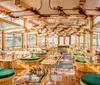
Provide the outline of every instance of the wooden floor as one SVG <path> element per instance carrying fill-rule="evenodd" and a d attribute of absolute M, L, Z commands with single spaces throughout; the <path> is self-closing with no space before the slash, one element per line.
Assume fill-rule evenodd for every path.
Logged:
<path fill-rule="evenodd" d="M 71 76 L 63 74 L 62 73 L 62 77 L 61 81 L 54 81 L 54 85 L 80 85 L 79 82 L 76 81 L 74 75 L 69 75 Z M 43 85 L 48 85 L 46 83 Z"/>
<path fill-rule="evenodd" d="M 74 75 L 68 76 L 69 75 L 64 75 L 63 73 L 62 78 L 62 80 L 61 81 L 57 81 L 55 85 L 79 85 L 79 83 L 75 81 Z"/>

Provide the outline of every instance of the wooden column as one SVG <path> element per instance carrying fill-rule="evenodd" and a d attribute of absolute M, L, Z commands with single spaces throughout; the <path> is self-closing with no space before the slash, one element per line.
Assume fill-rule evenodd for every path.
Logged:
<path fill-rule="evenodd" d="M 66 36 L 64 36 L 64 46 L 66 43 Z"/>
<path fill-rule="evenodd" d="M 52 39 L 53 44 L 52 42 L 53 46 L 54 44 L 54 35 L 52 35 L 53 38 Z"/>
<path fill-rule="evenodd" d="M 93 28 L 94 20 L 93 16 L 90 16 L 90 51 L 92 54 L 93 50 Z"/>
<path fill-rule="evenodd" d="M 27 23 L 28 21 L 25 17 L 24 24 L 24 46 L 25 50 L 28 50 L 28 40 L 27 27 Z"/>
<path fill-rule="evenodd" d="M 2 50 L 4 50 L 5 46 L 5 35 L 3 30 L 2 35 Z"/>
<path fill-rule="evenodd" d="M 78 36 L 78 48 L 80 48 L 80 33 Z"/>
<path fill-rule="evenodd" d="M 90 53 L 93 53 L 93 30 L 94 18 L 93 16 L 90 16 Z M 90 62 L 92 62 L 92 55 L 90 58 Z"/>
<path fill-rule="evenodd" d="M 69 45 L 71 45 L 71 34 L 69 37 Z"/>
<path fill-rule="evenodd" d="M 35 35 L 38 37 L 36 39 L 37 45 L 38 46 L 40 47 L 40 34 Z"/>
<path fill-rule="evenodd" d="M 83 49 L 85 49 L 86 37 L 86 29 L 84 29 L 83 36 Z"/>

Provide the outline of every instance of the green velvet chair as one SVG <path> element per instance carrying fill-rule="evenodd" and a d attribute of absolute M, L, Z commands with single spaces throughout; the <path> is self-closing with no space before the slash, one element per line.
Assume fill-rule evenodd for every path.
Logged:
<path fill-rule="evenodd" d="M 81 85 L 100 85 L 100 74 L 84 74 L 83 76 L 82 74 L 81 81 Z"/>
<path fill-rule="evenodd" d="M 27 57 L 20 59 L 24 62 L 22 63 L 29 66 L 27 67 L 31 67 L 32 65 L 39 64 L 40 60 L 41 59 L 37 56 L 27 56 Z"/>
<path fill-rule="evenodd" d="M 76 58 L 75 61 L 74 65 L 75 69 L 75 77 L 77 81 L 79 81 L 83 73 L 85 66 L 86 62 L 87 63 L 85 59 L 83 58 Z"/>
<path fill-rule="evenodd" d="M 37 60 L 41 59 L 37 56 L 29 56 L 21 59 L 21 60 L 30 61 Z"/>
<path fill-rule="evenodd" d="M 11 85 L 12 84 L 12 80 L 14 76 L 15 73 L 14 70 L 7 68 L 0 68 L 0 85 Z"/>
<path fill-rule="evenodd" d="M 58 46 L 58 48 L 70 48 L 70 46 Z"/>
<path fill-rule="evenodd" d="M 0 79 L 6 78 L 14 75 L 15 74 L 14 70 L 7 68 L 0 68 Z"/>
<path fill-rule="evenodd" d="M 77 57 L 76 62 L 85 63 L 86 63 L 86 60 L 83 58 L 78 58 Z"/>
<path fill-rule="evenodd" d="M 34 52 L 31 54 L 41 55 L 45 55 L 49 52 Z"/>
<path fill-rule="evenodd" d="M 84 56 L 84 54 L 82 53 L 75 53 L 74 56 Z"/>

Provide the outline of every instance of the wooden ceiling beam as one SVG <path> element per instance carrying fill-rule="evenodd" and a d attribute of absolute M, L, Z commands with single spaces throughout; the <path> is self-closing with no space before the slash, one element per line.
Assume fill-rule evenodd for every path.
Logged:
<path fill-rule="evenodd" d="M 0 22 L 4 22 L 9 24 L 17 26 L 21 26 L 21 25 L 10 21 L 0 18 Z"/>

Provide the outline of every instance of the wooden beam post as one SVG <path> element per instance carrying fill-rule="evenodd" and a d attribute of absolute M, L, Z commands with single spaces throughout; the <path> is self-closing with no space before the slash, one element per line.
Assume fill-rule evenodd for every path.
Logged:
<path fill-rule="evenodd" d="M 38 46 L 40 47 L 40 34 L 35 35 L 38 37 L 36 39 L 37 45 Z"/>
<path fill-rule="evenodd" d="M 58 34 L 58 45 L 60 45 L 60 36 Z"/>
<path fill-rule="evenodd" d="M 28 22 L 27 18 L 25 18 L 24 23 L 24 46 L 25 50 L 28 50 L 28 40 L 27 27 L 27 22 Z"/>
<path fill-rule="evenodd" d="M 69 37 L 69 45 L 71 45 L 71 34 Z"/>
<path fill-rule="evenodd" d="M 93 53 L 93 30 L 94 18 L 93 16 L 90 16 L 90 53 Z M 90 62 L 92 62 L 92 55 L 90 58 Z"/>
<path fill-rule="evenodd" d="M 52 35 L 52 41 L 53 43 L 52 44 L 54 45 L 54 35 Z"/>
<path fill-rule="evenodd" d="M 2 50 L 6 49 L 5 48 L 5 35 L 3 30 L 2 32 Z"/>
<path fill-rule="evenodd" d="M 83 36 L 83 49 L 85 49 L 86 37 L 86 29 L 84 29 Z"/>
<path fill-rule="evenodd" d="M 94 18 L 93 16 L 90 16 L 90 51 L 92 54 L 93 50 L 93 30 Z"/>
<path fill-rule="evenodd" d="M 66 43 L 66 36 L 64 36 L 64 46 Z"/>

